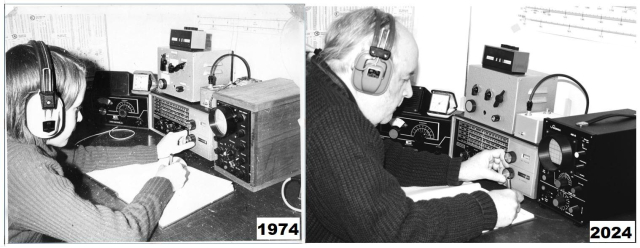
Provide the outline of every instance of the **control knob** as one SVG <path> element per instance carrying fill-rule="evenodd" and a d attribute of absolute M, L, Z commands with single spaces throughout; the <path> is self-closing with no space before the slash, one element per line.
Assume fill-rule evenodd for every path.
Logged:
<path fill-rule="evenodd" d="M 554 206 L 558 207 L 562 206 L 566 204 L 566 200 L 561 194 L 557 194 L 559 195 L 555 198 L 554 197 L 553 204 Z"/>
<path fill-rule="evenodd" d="M 159 78 L 158 84 L 158 88 L 162 89 L 166 89 L 168 84 L 167 85 L 167 81 L 165 79 L 161 78 L 160 80 Z"/>
<path fill-rule="evenodd" d="M 99 107 L 99 113 L 102 115 L 106 115 L 107 111 L 106 109 L 101 107 L 100 109 Z"/>
<path fill-rule="evenodd" d="M 561 177 L 554 180 L 554 185 L 558 188 L 565 187 L 569 185 L 568 180 L 565 178 Z"/>
<path fill-rule="evenodd" d="M 474 100 L 467 100 L 467 102 L 465 104 L 465 110 L 470 113 L 475 111 L 476 109 L 476 104 Z"/>
<path fill-rule="evenodd" d="M 183 92 L 184 90 L 184 86 L 179 86 L 175 87 L 176 92 Z"/>
<path fill-rule="evenodd" d="M 510 164 L 514 163 L 517 159 L 516 153 L 513 151 L 508 151 L 510 152 L 506 152 L 504 158 L 505 156 L 505 161 L 509 164 Z"/>

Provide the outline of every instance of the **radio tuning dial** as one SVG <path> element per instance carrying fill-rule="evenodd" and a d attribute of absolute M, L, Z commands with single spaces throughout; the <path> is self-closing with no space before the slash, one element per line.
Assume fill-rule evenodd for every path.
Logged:
<path fill-rule="evenodd" d="M 505 153 L 505 159 L 508 164 L 514 163 L 517 159 L 516 153 L 514 151 L 510 151 Z"/>
<path fill-rule="evenodd" d="M 158 87 L 158 88 L 162 89 L 166 89 L 168 84 L 167 85 L 167 81 L 165 79 L 161 78 L 160 80 L 159 78 Z"/>
<path fill-rule="evenodd" d="M 556 196 L 553 201 L 553 205 L 557 207 L 560 207 L 566 204 L 566 200 L 561 193 Z"/>
<path fill-rule="evenodd" d="M 467 100 L 465 104 L 465 110 L 470 113 L 475 111 L 476 109 L 476 104 L 474 100 Z"/>
<path fill-rule="evenodd" d="M 127 117 L 127 111 L 124 109 L 119 109 L 118 112 L 119 116 L 123 118 Z"/>
<path fill-rule="evenodd" d="M 394 127 L 389 130 L 389 137 L 392 139 L 397 139 L 399 136 L 399 132 L 400 134 L 399 128 L 395 127 Z"/>
<path fill-rule="evenodd" d="M 196 129 L 196 121 L 194 120 L 188 120 L 187 123 L 187 129 L 191 131 Z"/>
<path fill-rule="evenodd" d="M 560 177 L 555 180 L 554 181 L 554 185 L 558 188 L 569 186 L 569 183 L 567 179 L 565 178 Z"/>

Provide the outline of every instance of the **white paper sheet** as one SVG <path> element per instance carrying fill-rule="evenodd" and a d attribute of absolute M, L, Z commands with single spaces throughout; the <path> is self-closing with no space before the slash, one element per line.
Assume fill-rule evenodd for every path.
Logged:
<path fill-rule="evenodd" d="M 480 183 L 472 183 L 466 182 L 459 186 L 443 186 L 421 187 L 402 187 L 403 190 L 407 196 L 415 201 L 435 199 L 447 197 L 453 197 L 459 194 L 466 193 L 471 193 L 477 191 L 488 191 L 480 187 Z M 511 225 L 519 224 L 526 221 L 531 220 L 535 217 L 531 212 L 521 209 L 517 216 L 514 220 Z"/>
<path fill-rule="evenodd" d="M 225 196 L 233 191 L 233 187 L 231 181 L 211 175 L 191 167 L 188 167 L 189 174 L 188 179 L 183 188 L 176 191 L 174 195 L 166 207 L 159 222 L 159 227 L 165 227 L 183 218 L 209 204 Z M 118 194 L 118 197 L 127 203 L 131 202 L 150 178 L 154 177 L 160 164 L 157 162 L 148 164 L 137 164 L 95 171 L 86 174 L 99 182 L 108 187 Z"/>

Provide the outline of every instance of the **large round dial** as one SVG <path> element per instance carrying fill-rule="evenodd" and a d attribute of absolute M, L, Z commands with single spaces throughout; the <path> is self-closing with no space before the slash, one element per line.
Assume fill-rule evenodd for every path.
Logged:
<path fill-rule="evenodd" d="M 436 138 L 434 133 L 430 127 L 429 127 L 425 124 L 418 124 L 420 125 L 416 125 L 411 131 L 411 135 L 416 138 L 421 137 L 427 139 L 434 139 Z"/>
<path fill-rule="evenodd" d="M 233 112 L 229 107 L 224 106 L 220 106 L 215 109 L 214 114 L 214 123 L 212 126 L 212 130 L 216 136 L 220 137 L 224 137 L 231 133 L 235 132 L 236 127 L 236 123 L 235 116 Z"/>
<path fill-rule="evenodd" d="M 126 117 L 127 115 L 127 113 L 134 113 L 136 112 L 134 107 L 128 102 L 124 102 L 124 101 L 117 104 L 116 109 L 121 117 Z"/>

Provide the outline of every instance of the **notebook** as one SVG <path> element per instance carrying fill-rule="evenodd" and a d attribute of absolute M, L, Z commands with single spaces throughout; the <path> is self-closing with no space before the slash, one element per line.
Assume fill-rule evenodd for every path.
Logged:
<path fill-rule="evenodd" d="M 167 205 L 159 221 L 159 226 L 163 228 L 181 219 L 215 201 L 233 192 L 233 186 L 231 181 L 217 177 L 201 171 L 192 167 L 186 166 L 190 173 L 186 182 L 182 189 L 177 190 Z M 120 199 L 127 203 L 132 202 L 135 197 L 150 178 L 154 177 L 160 165 L 159 161 L 147 164 L 136 164 L 101 170 L 93 171 L 86 174 L 97 181 L 108 187 L 116 193 Z"/>
<path fill-rule="evenodd" d="M 482 188 L 479 183 L 466 182 L 459 186 L 443 186 L 421 187 L 401 187 L 407 196 L 415 201 L 421 200 L 425 200 L 441 198 L 446 197 L 452 197 L 464 193 L 471 193 L 477 191 L 482 191 L 489 192 Z M 524 222 L 534 219 L 535 216 L 530 212 L 521 208 L 519 212 L 514 220 L 511 225 L 515 225 Z"/>

